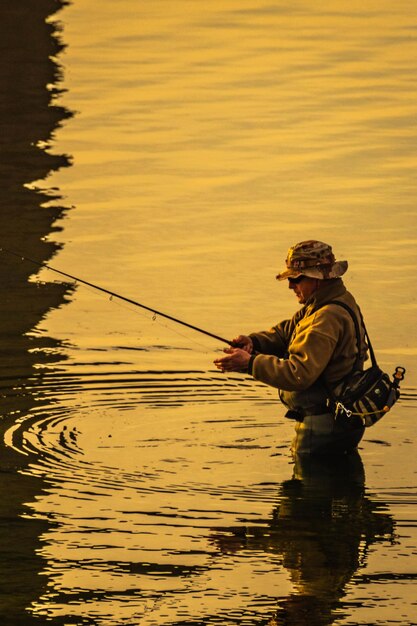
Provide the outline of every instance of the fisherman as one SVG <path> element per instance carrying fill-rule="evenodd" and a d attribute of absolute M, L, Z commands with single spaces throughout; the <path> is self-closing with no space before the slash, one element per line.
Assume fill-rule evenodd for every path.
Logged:
<path fill-rule="evenodd" d="M 307 240 L 299 243 L 289 249 L 286 261 L 286 269 L 277 275 L 278 280 L 288 280 L 288 285 L 303 306 L 291 319 L 280 322 L 270 330 L 237 336 L 232 343 L 238 346 L 225 349 L 226 355 L 213 361 L 222 372 L 240 371 L 248 373 L 258 380 L 279 390 L 279 397 L 287 409 L 286 417 L 294 419 L 296 432 L 292 447 L 294 454 L 343 454 L 355 450 L 364 433 L 364 426 L 359 421 L 335 419 L 327 404 L 329 387 L 336 394 L 352 371 L 355 361 L 361 370 L 367 354 L 367 346 L 359 309 L 353 297 L 346 289 L 341 278 L 348 268 L 348 261 L 336 261 L 330 245 L 317 240 Z M 355 313 L 361 330 L 361 342 L 359 360 L 355 327 L 351 314 L 342 306 L 331 303 L 336 300 L 345 303 Z"/>

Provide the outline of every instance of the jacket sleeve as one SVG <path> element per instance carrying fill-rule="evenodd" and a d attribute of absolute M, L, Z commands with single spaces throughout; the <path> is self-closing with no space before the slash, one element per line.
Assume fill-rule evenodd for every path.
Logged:
<path fill-rule="evenodd" d="M 253 342 L 254 352 L 257 352 L 268 355 L 274 355 L 278 357 L 282 357 L 287 353 L 289 341 L 294 327 L 293 320 L 284 320 L 269 330 L 253 333 L 249 335 Z"/>
<path fill-rule="evenodd" d="M 340 336 L 343 331 L 343 324 L 338 316 L 330 315 L 323 308 L 315 313 L 300 321 L 297 327 L 288 349 L 288 358 L 282 359 L 269 354 L 260 354 L 255 356 L 252 362 L 252 374 L 254 378 L 268 385 L 287 391 L 299 391 L 304 390 L 311 386 L 323 372 L 331 359 Z"/>

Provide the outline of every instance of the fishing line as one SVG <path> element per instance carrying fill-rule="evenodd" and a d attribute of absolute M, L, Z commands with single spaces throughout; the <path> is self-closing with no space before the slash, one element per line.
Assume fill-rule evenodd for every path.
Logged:
<path fill-rule="evenodd" d="M 163 312 L 105 288 L 58 269 L 51 266 L 3 247 L 0 247 L 0 251 L 8 254 L 27 262 L 31 263 L 40 268 L 46 268 L 65 277 L 99 291 L 125 302 L 148 311 L 154 314 L 189 328 L 195 331 L 215 339 L 230 346 L 234 346 L 233 342 L 215 334 Z"/>
<path fill-rule="evenodd" d="M 164 326 L 158 317 L 161 317 L 217 340 L 230 346 L 235 347 L 234 343 L 218 335 L 184 321 L 127 297 L 76 276 L 53 267 L 48 264 L 39 261 L 6 248 L 0 245 L 0 252 L 6 253 L 19 259 L 30 263 L 37 267 L 46 269 L 70 279 L 76 283 L 80 283 L 91 289 L 99 291 L 108 295 L 110 300 L 119 305 L 123 302 L 145 310 L 153 314 L 152 321 L 157 322 L 161 325 Z M 201 346 L 208 352 L 207 348 L 195 340 L 190 337 L 183 335 L 166 324 L 166 328 L 191 341 Z M 227 372 L 223 372 L 223 376 L 236 387 L 240 387 L 241 383 L 235 378 L 231 378 Z M 121 302 L 113 301 L 114 297 Z"/>
<path fill-rule="evenodd" d="M 141 312 L 140 310 L 134 309 L 130 303 L 126 303 L 122 301 L 115 300 L 110 296 L 110 301 L 115 305 L 123 309 L 136 314 L 147 320 L 147 322 L 156 323 L 182 338 L 192 342 L 201 348 L 204 354 L 208 354 L 212 351 L 208 347 L 190 336 L 180 332 L 171 325 L 162 322 L 154 312 L 151 318 L 149 316 L 149 312 Z M 207 378 L 214 383 L 218 383 L 218 381 L 226 379 L 229 384 L 240 389 L 243 385 L 242 381 L 238 378 L 232 376 L 232 372 L 229 373 L 225 371 L 220 374 L 213 369 L 213 375 L 209 375 Z M 87 286 L 85 287 L 90 291 L 94 291 L 91 287 Z"/>
<path fill-rule="evenodd" d="M 149 313 L 139 311 L 133 308 L 132 305 L 124 303 L 123 301 L 114 300 L 110 296 L 110 301 L 115 305 L 123 309 L 139 315 L 144 319 L 151 323 L 155 323 L 182 338 L 193 343 L 198 346 L 203 350 L 205 354 L 207 354 L 212 351 L 207 345 L 203 344 L 195 339 L 181 332 L 168 323 L 163 323 L 157 314 L 155 312 L 150 318 Z"/>

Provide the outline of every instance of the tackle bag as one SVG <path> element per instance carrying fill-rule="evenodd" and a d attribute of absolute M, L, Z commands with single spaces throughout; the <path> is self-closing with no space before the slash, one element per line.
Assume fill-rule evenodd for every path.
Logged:
<path fill-rule="evenodd" d="M 331 304 L 338 304 L 348 311 L 351 316 L 355 326 L 358 355 L 352 370 L 343 384 L 341 391 L 336 395 L 327 382 L 324 383 L 329 396 L 327 403 L 337 419 L 347 419 L 352 422 L 360 420 L 363 426 L 368 427 L 372 426 L 388 412 L 398 399 L 400 395 L 399 384 L 404 377 L 405 369 L 399 366 L 396 369 L 391 380 L 388 374 L 382 371 L 377 364 L 374 352 L 360 311 L 360 316 L 368 346 L 372 365 L 367 369 L 362 371 L 359 367 L 360 360 L 361 336 L 359 324 L 357 317 L 351 308 L 343 302 L 335 300 Z"/>

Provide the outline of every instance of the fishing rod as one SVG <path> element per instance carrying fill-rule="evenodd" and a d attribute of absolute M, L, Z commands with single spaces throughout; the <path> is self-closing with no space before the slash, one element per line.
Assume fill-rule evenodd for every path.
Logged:
<path fill-rule="evenodd" d="M 196 326 L 134 300 L 102 287 L 98 285 L 53 267 L 48 264 L 43 263 L 3 247 L 0 247 L 0 251 L 11 255 L 24 261 L 27 261 L 40 268 L 44 268 L 75 281 L 107 294 L 120 300 L 149 311 L 155 315 L 162 317 L 222 342 L 235 347 L 236 344 L 220 336 Z"/>

